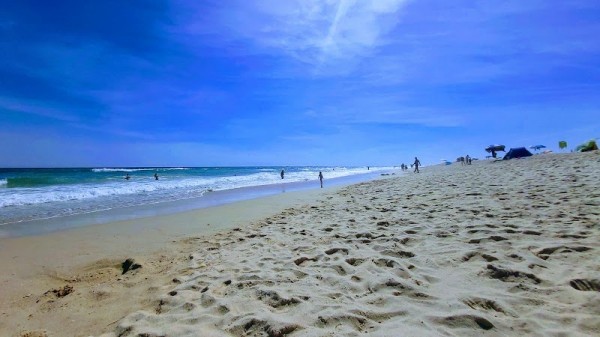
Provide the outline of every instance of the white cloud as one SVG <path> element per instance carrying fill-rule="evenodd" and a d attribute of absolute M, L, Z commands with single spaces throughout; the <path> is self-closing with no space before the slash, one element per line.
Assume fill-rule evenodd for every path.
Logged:
<path fill-rule="evenodd" d="M 270 0 L 258 2 L 238 2 L 225 8 L 219 8 L 217 16 L 220 23 L 226 31 L 216 31 L 208 32 L 202 17 L 207 16 L 204 12 L 192 17 L 193 22 L 186 27 L 186 32 L 193 34 L 217 34 L 232 39 L 241 39 L 263 48 L 264 52 L 285 55 L 301 62 L 315 67 L 318 72 L 335 72 L 335 69 L 349 69 L 360 58 L 373 52 L 373 50 L 382 44 L 384 35 L 390 31 L 399 20 L 398 12 L 408 0 L 298 0 L 290 1 Z"/>

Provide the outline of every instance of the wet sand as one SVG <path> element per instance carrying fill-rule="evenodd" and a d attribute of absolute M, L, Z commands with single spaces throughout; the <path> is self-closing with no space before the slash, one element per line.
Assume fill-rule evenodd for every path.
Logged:
<path fill-rule="evenodd" d="M 186 238 L 201 233 L 208 236 L 236 227 L 244 226 L 292 207 L 312 202 L 322 194 L 323 190 L 307 190 L 301 192 L 287 193 L 192 211 L 84 227 L 38 236 L 28 236 L 12 238 L 0 238 L 0 330 L 0 336 L 38 336 L 33 332 L 40 332 L 39 336 L 87 336 L 110 330 L 121 318 L 135 310 L 152 307 L 156 298 L 175 276 L 187 267 L 189 254 L 196 248 Z M 121 264 L 128 258 L 133 258 L 143 267 L 122 275 Z M 74 292 L 62 297 L 58 296 L 52 291 L 62 289 L 66 286 L 72 287 Z"/>
<path fill-rule="evenodd" d="M 144 218 L 159 217 L 166 215 L 181 213 L 238 202 L 298 191 L 309 191 L 319 187 L 318 179 L 292 182 L 285 181 L 275 184 L 253 186 L 207 192 L 201 197 L 188 198 L 140 205 L 123 205 L 124 207 L 82 213 L 65 216 L 23 221 L 3 224 L 0 221 L 0 238 L 6 238 L 24 236 L 40 235 L 77 228 Z M 377 179 L 381 173 L 389 173 L 385 171 L 373 172 L 326 179 L 326 188 L 343 186 L 370 180 Z"/>
<path fill-rule="evenodd" d="M 70 268 L 51 284 L 49 277 L 15 275 L 12 284 L 2 277 L 2 296 L 10 295 L 9 302 L 3 299 L 0 334 L 34 332 L 51 336 L 299 336 L 443 336 L 587 336 L 600 334 L 600 258 L 597 251 L 600 240 L 600 152 L 541 155 L 516 161 L 475 161 L 469 166 L 454 165 L 425 168 L 420 174 L 408 174 L 336 189 L 298 193 L 296 199 L 272 198 L 270 203 L 262 199 L 248 203 L 245 209 L 236 204 L 214 216 L 228 225 L 202 235 L 192 233 L 206 222 L 203 216 L 180 217 L 182 230 L 168 242 L 152 241 L 161 252 L 134 256 L 144 267 L 122 275 L 118 263 L 128 256 L 108 250 L 113 240 L 97 242 L 96 259 L 89 258 L 87 267 Z M 20 260 L 24 245 L 8 246 L 0 240 L 2 261 L 12 253 Z M 15 281 L 40 283 L 28 297 L 20 298 L 25 289 L 15 287 Z M 131 248 L 147 241 L 131 232 Z M 65 257 L 64 266 L 76 266 L 77 259 Z M 2 269 L 16 270 L 14 262 L 3 262 Z M 122 235 L 122 226 L 116 226 L 114 239 Z M 53 242 L 47 236 L 39 238 L 38 244 Z M 66 286 L 74 288 L 71 293 L 61 296 Z M 86 282 L 86 271 L 97 276 Z M 46 266 L 47 275 L 56 269 Z M 44 294 L 46 288 L 58 291 Z"/>

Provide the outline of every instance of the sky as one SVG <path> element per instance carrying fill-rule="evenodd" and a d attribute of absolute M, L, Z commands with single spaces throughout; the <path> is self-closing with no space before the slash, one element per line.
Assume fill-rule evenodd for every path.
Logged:
<path fill-rule="evenodd" d="M 284 0 L 64 1 L 20 0 L 0 3 L 0 167 L 343 165 L 386 166 L 412 162 L 417 155 L 423 164 L 435 164 L 469 154 L 473 158 L 486 158 L 485 146 L 503 143 L 507 148 L 542 144 L 558 152 L 558 140 L 568 141 L 568 150 L 600 135 L 600 3 L 596 0 L 452 0 Z"/>

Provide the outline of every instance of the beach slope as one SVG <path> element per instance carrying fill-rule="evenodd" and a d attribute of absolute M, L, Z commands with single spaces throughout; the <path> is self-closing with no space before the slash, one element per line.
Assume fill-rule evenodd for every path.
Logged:
<path fill-rule="evenodd" d="M 600 260 L 598 253 L 600 238 L 600 153 L 589 153 L 539 155 L 520 160 L 502 161 L 476 161 L 466 166 L 457 165 L 428 167 L 419 174 L 410 173 L 322 192 L 311 201 L 286 207 L 266 217 L 251 219 L 235 228 L 208 235 L 191 235 L 179 242 L 180 269 L 144 293 L 144 306 L 94 334 L 104 336 L 380 336 L 543 336 L 556 335 L 581 336 L 600 335 Z M 56 331 L 47 331 L 50 336 L 69 335 Z"/>
<path fill-rule="evenodd" d="M 158 336 L 231 336 L 357 336 L 366 333 L 371 336 L 453 335 L 458 336 L 554 335 L 587 336 L 600 334 L 600 259 L 598 255 L 600 208 L 600 155 L 596 153 L 541 155 L 523 160 L 478 162 L 474 165 L 430 168 L 422 173 L 349 186 L 318 203 L 290 209 L 252 225 L 197 240 L 189 268 L 157 302 L 153 310 L 140 311 L 126 317 L 109 336 L 136 336 L 142 333 Z"/>

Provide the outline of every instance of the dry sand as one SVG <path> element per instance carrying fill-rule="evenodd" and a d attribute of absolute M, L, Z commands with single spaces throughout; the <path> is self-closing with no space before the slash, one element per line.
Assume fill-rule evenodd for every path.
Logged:
<path fill-rule="evenodd" d="M 188 255 L 195 249 L 192 242 L 183 239 L 199 233 L 209 235 L 256 221 L 277 213 L 287 208 L 310 203 L 322 193 L 317 190 L 295 193 L 288 193 L 189 212 L 86 227 L 40 236 L 13 238 L 0 238 L 0 336 L 87 336 L 111 330 L 121 318 L 134 311 L 154 306 L 156 298 L 175 276 L 189 265 Z M 143 267 L 122 275 L 121 263 L 131 256 Z M 74 290 L 65 296 L 65 292 L 59 292 L 67 286 Z"/>
<path fill-rule="evenodd" d="M 113 288 L 124 287 L 128 291 L 95 295 L 93 283 L 79 291 L 77 280 L 63 279 L 55 284 L 55 289 L 72 284 L 74 291 L 69 295 L 32 293 L 32 301 L 18 300 L 9 308 L 3 306 L 1 319 L 8 318 L 13 326 L 0 326 L 0 334 L 14 328 L 18 310 L 36 312 L 36 316 L 21 323 L 20 329 L 46 329 L 48 336 L 84 336 L 83 332 L 104 336 L 508 336 L 600 336 L 600 184 L 600 152 L 542 155 L 521 160 L 501 161 L 477 161 L 469 166 L 452 165 L 427 168 L 420 173 L 363 183 L 339 189 L 315 192 L 302 203 L 280 203 L 281 207 L 262 219 L 259 214 L 239 223 L 237 228 L 208 235 L 191 236 L 165 246 L 164 259 L 174 265 L 152 258 L 142 263 L 144 267 L 120 277 L 116 271 L 106 276 Z M 63 309 L 61 325 L 51 324 L 43 312 L 44 306 Z M 80 330 L 71 329 L 69 318 L 80 306 L 92 310 L 80 317 Z M 119 312 L 114 323 L 105 319 L 105 312 L 124 307 L 138 310 L 129 314 Z M 95 319 L 106 320 L 101 324 L 91 325 Z"/>

